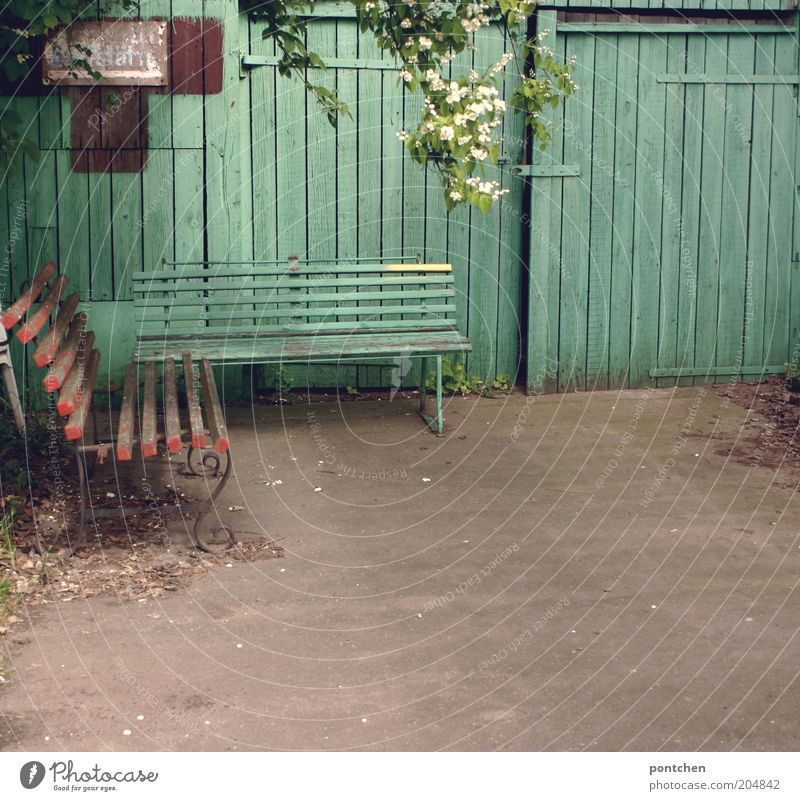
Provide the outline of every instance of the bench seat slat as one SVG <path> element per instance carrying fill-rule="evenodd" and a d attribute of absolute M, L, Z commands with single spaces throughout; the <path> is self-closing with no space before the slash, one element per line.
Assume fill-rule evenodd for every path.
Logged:
<path fill-rule="evenodd" d="M 242 291 L 259 289 L 292 290 L 304 290 L 308 288 L 365 287 L 373 288 L 383 286 L 395 289 L 409 283 L 416 288 L 423 286 L 447 286 L 455 284 L 451 273 L 437 277 L 419 276 L 384 275 L 373 278 L 338 278 L 334 276 L 325 278 L 308 278 L 300 277 L 282 278 L 234 283 L 230 280 L 214 279 L 208 281 L 173 279 L 156 282 L 134 283 L 133 287 L 135 303 L 140 304 L 157 301 L 153 293 L 166 292 L 186 292 L 201 293 L 207 291 L 218 293 L 225 291 L 232 293 L 228 297 L 234 297 Z"/>
<path fill-rule="evenodd" d="M 453 321 L 433 318 L 428 320 L 412 319 L 408 320 L 344 321 L 333 323 L 303 323 L 276 325 L 243 326 L 239 327 L 222 323 L 217 326 L 191 326 L 187 324 L 169 327 L 165 332 L 164 323 L 150 322 L 151 329 L 144 328 L 137 333 L 140 339 L 151 336 L 163 339 L 165 334 L 169 336 L 182 335 L 187 337 L 196 336 L 195 348 L 208 334 L 229 335 L 233 336 L 240 332 L 259 336 L 272 335 L 277 336 L 304 333 L 317 332 L 324 335 L 349 332 L 353 334 L 369 331 L 379 334 L 379 329 L 386 329 L 390 331 L 413 330 L 454 330 Z M 160 332 L 160 336 L 154 332 Z"/>
<path fill-rule="evenodd" d="M 35 311 L 17 331 L 16 335 L 19 341 L 25 344 L 34 338 L 45 324 L 53 311 L 60 301 L 63 291 L 68 279 L 66 275 L 61 275 L 56 279 L 47 295 Z"/>
<path fill-rule="evenodd" d="M 224 420 L 223 410 L 218 394 L 211 364 L 205 357 L 200 364 L 200 375 L 209 430 L 213 448 L 219 453 L 224 453 L 228 448 L 230 444 Z"/>
<path fill-rule="evenodd" d="M 190 422 L 191 436 L 191 444 L 193 448 L 206 448 L 206 442 L 201 409 L 199 401 L 192 362 L 191 353 L 185 351 L 182 356 L 183 362 L 185 390 Z"/>
<path fill-rule="evenodd" d="M 44 367 L 51 363 L 55 358 L 63 337 L 76 310 L 79 302 L 79 294 L 73 294 L 66 299 L 58 314 L 55 322 L 42 339 L 33 355 L 33 360 L 37 367 Z"/>
<path fill-rule="evenodd" d="M 163 382 L 164 400 L 165 439 L 169 451 L 173 453 L 181 450 L 183 446 L 181 439 L 181 429 L 177 395 L 176 372 L 174 359 L 166 359 L 164 365 Z"/>
<path fill-rule="evenodd" d="M 3 312 L 0 321 L 4 328 L 9 329 L 19 322 L 25 313 L 41 294 L 51 276 L 56 272 L 57 266 L 54 262 L 47 262 L 39 271 L 33 279 L 29 287 L 15 303 Z"/>
<path fill-rule="evenodd" d="M 79 386 L 76 398 L 75 406 L 64 428 L 65 440 L 70 441 L 82 439 L 84 435 L 86 422 L 91 406 L 91 401 L 97 376 L 100 354 L 97 349 L 93 349 L 88 358 L 85 371 L 84 379 Z"/>
<path fill-rule="evenodd" d="M 74 411 L 80 384 L 83 379 L 88 355 L 92 352 L 96 335 L 90 331 L 83 342 L 82 350 L 77 343 L 71 358 L 66 376 L 61 387 L 57 403 L 58 414 L 62 416 L 70 416 Z M 48 378 L 52 378 L 56 367 L 60 367 L 57 359 Z M 48 393 L 54 390 L 48 389 Z"/>
<path fill-rule="evenodd" d="M 272 337 L 236 336 L 230 332 L 218 338 L 204 337 L 167 340 L 163 338 L 138 342 L 135 357 L 138 361 L 162 360 L 166 358 L 178 358 L 187 351 L 201 349 L 204 357 L 213 363 L 293 363 L 353 361 L 365 359 L 407 356 L 429 356 L 453 352 L 467 353 L 473 349 L 470 341 L 454 331 L 428 332 L 415 332 L 411 333 L 373 334 Z"/>
<path fill-rule="evenodd" d="M 233 300 L 240 304 L 258 307 L 265 303 L 274 304 L 316 303 L 325 302 L 349 302 L 411 300 L 439 300 L 443 298 L 455 298 L 455 290 L 451 287 L 443 287 L 439 289 L 402 290 L 372 291 L 365 292 L 354 290 L 347 292 L 335 293 L 275 292 L 252 295 L 246 294 L 252 287 L 245 286 L 240 288 L 242 294 L 220 297 L 216 292 L 210 297 L 196 297 L 150 298 L 146 300 L 139 300 L 136 304 L 137 309 L 148 309 L 161 306 L 179 307 L 184 306 L 206 306 L 210 308 L 216 305 L 230 306 Z"/>
<path fill-rule="evenodd" d="M 145 367 L 145 375 L 143 397 L 143 409 L 141 427 L 141 448 L 143 456 L 150 457 L 157 455 L 157 427 L 156 404 L 156 386 L 155 363 L 148 363 Z"/>
<path fill-rule="evenodd" d="M 210 263 L 208 268 L 199 268 L 194 265 L 188 265 L 184 268 L 177 264 L 174 269 L 138 272 L 133 274 L 134 282 L 143 282 L 178 276 L 181 280 L 206 277 L 225 278 L 246 277 L 258 275 L 305 275 L 379 273 L 389 272 L 438 273 L 448 273 L 452 271 L 452 264 L 397 263 L 393 264 L 307 264 L 299 261 L 292 265 L 286 262 L 275 264 L 254 262 L 237 264 L 218 264 Z"/>
<path fill-rule="evenodd" d="M 117 435 L 117 457 L 119 461 L 127 461 L 132 459 L 132 446 L 134 435 L 134 415 L 138 390 L 137 366 L 133 362 L 126 367 L 123 388 L 123 397 L 119 419 Z"/>
<path fill-rule="evenodd" d="M 73 317 L 65 340 L 43 381 L 44 388 L 48 393 L 53 392 L 62 387 L 69 373 L 76 358 L 85 327 L 86 319 L 85 314 L 78 314 Z M 89 337 L 94 338 L 91 331 L 86 336 L 87 349 L 91 350 L 91 344 L 88 344 Z"/>
<path fill-rule="evenodd" d="M 386 316 L 411 315 L 424 319 L 432 315 L 438 320 L 440 315 L 455 314 L 455 305 L 420 305 L 357 306 L 353 305 L 308 307 L 258 310 L 244 310 L 238 305 L 229 311 L 206 311 L 201 319 L 211 321 L 215 320 L 222 321 L 245 319 L 275 320 L 294 317 L 307 318 L 335 318 L 341 316 L 376 318 Z M 163 322 L 198 321 L 198 311 L 182 310 L 176 311 L 150 308 L 136 313 L 137 322 Z"/>

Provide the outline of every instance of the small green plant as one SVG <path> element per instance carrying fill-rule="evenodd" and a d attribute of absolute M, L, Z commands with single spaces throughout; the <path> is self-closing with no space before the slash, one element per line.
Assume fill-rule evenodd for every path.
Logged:
<path fill-rule="evenodd" d="M 270 368 L 267 372 L 267 379 L 268 383 L 278 394 L 280 400 L 285 401 L 295 385 L 290 371 L 284 365 L 279 366 Z"/>
<path fill-rule="evenodd" d="M 800 391 L 800 365 L 797 363 L 791 362 L 784 365 L 784 370 L 786 387 L 791 391 Z"/>
<path fill-rule="evenodd" d="M 492 382 L 490 388 L 494 391 L 507 394 L 511 391 L 511 380 L 509 376 L 505 374 L 500 374 Z"/>
<path fill-rule="evenodd" d="M 454 360 L 445 355 L 442 360 L 442 384 L 444 392 L 451 394 L 459 393 L 465 396 L 469 394 L 483 392 L 486 383 L 477 375 L 469 376 L 465 366 L 460 360 Z M 436 371 L 432 370 L 426 382 L 426 387 L 430 389 L 436 389 Z"/>
<path fill-rule="evenodd" d="M 350 395 L 354 395 L 358 394 L 358 390 L 357 387 L 352 386 L 348 385 L 347 387 L 346 385 L 346 392 Z"/>

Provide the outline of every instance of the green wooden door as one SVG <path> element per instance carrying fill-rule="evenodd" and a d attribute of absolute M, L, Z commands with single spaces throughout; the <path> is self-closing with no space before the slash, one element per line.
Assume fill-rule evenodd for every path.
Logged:
<path fill-rule="evenodd" d="M 732 21 L 639 15 L 623 21 L 605 15 L 540 11 L 540 27 L 550 29 L 552 46 L 563 55 L 577 57 L 579 91 L 555 120 L 555 146 L 530 166 L 530 273 L 527 384 L 531 392 L 699 383 L 779 371 L 798 342 L 797 244 L 793 244 L 798 123 L 797 104 L 798 59 L 794 17 Z"/>
<path fill-rule="evenodd" d="M 403 89 L 396 64 L 379 51 L 372 37 L 360 35 L 350 5 L 318 3 L 309 26 L 309 46 L 323 57 L 330 68 L 308 77 L 336 89 L 353 116 L 342 118 L 334 130 L 299 83 L 279 77 L 272 45 L 263 41 L 261 21 L 249 19 L 249 40 L 244 61 L 249 87 L 250 150 L 249 175 L 243 174 L 246 198 L 242 205 L 252 209 L 252 225 L 243 227 L 256 259 L 283 259 L 293 255 L 314 260 L 413 259 L 419 254 L 425 261 L 454 263 L 460 330 L 471 337 L 475 350 L 469 357 L 469 370 L 488 380 L 498 374 L 516 375 L 519 359 L 521 270 L 519 213 L 522 185 L 505 170 L 490 168 L 486 176 L 501 181 L 513 191 L 486 217 L 476 210 L 460 209 L 447 216 L 440 182 L 408 159 L 396 133 L 417 122 L 422 98 L 410 96 Z M 476 54 L 486 63 L 474 65 L 477 70 L 496 62 L 509 47 L 500 28 L 480 31 L 482 40 Z M 366 366 L 358 370 L 342 369 L 340 383 L 380 386 L 392 381 L 389 370 Z M 507 118 L 505 161 L 518 163 L 522 152 L 521 119 L 513 114 Z M 330 367 L 314 370 L 311 383 L 330 386 L 336 378 Z M 452 68 L 467 71 L 473 64 L 463 61 Z M 506 85 L 505 96 L 514 89 Z"/>

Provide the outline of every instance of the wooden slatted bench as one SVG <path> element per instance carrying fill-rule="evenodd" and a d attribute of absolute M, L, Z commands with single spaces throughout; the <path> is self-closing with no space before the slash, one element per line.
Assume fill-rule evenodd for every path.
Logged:
<path fill-rule="evenodd" d="M 456 321 L 456 295 L 451 264 L 392 263 L 327 263 L 303 262 L 293 258 L 282 262 L 270 261 L 223 263 L 163 263 L 160 270 L 133 274 L 137 342 L 133 358 L 137 362 L 164 361 L 190 351 L 218 364 L 323 364 L 417 358 L 422 361 L 422 382 L 419 413 L 437 435 L 443 435 L 442 379 L 442 354 L 465 353 L 472 349 L 469 339 L 459 332 Z M 436 369 L 436 416 L 427 416 L 425 383 L 428 358 L 434 360 Z"/>
<path fill-rule="evenodd" d="M 48 263 L 39 272 L 23 295 L 0 316 L 0 323 L 6 331 L 18 326 L 16 337 L 24 344 L 35 340 L 34 364 L 48 370 L 42 381 L 47 393 L 58 393 L 54 409 L 63 420 L 64 439 L 75 446 L 81 500 L 79 533 L 71 545 L 73 551 L 85 541 L 87 519 L 153 514 L 152 507 L 93 508 L 89 484 L 91 470 L 86 457 L 93 453 L 101 463 L 110 455 L 119 462 L 132 461 L 137 444 L 143 458 L 154 457 L 163 444 L 167 453 L 175 454 L 188 445 L 186 462 L 189 472 L 195 476 L 220 477 L 206 502 L 159 508 L 159 514 L 199 513 L 190 534 L 195 545 L 204 551 L 233 545 L 233 530 L 221 523 L 206 538 L 203 523 L 231 474 L 230 442 L 211 364 L 206 358 L 196 361 L 190 352 L 183 353 L 180 362 L 183 372 L 185 408 L 179 403 L 178 374 L 174 358 L 164 359 L 162 376 L 158 380 L 155 361 L 142 366 L 131 363 L 125 369 L 122 404 L 118 415 L 112 415 L 110 437 L 98 439 L 93 397 L 98 386 L 99 351 L 94 347 L 95 333 L 86 330 L 87 315 L 78 312 L 79 298 L 76 293 L 60 301 L 67 282 L 66 276 L 56 277 L 56 264 Z M 162 414 L 158 407 L 158 387 L 162 387 Z M 54 312 L 55 320 L 45 333 L 41 333 Z M 182 417 L 187 418 L 188 426 L 183 426 Z M 34 308 L 38 296 L 42 301 Z"/>

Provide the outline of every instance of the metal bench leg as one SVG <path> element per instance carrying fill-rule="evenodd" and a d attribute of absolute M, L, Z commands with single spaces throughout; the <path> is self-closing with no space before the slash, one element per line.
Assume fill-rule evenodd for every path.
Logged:
<path fill-rule="evenodd" d="M 226 540 L 218 545 L 214 542 L 214 547 L 210 547 L 202 541 L 201 536 L 202 524 L 205 518 L 215 507 L 215 500 L 223 490 L 230 476 L 232 468 L 232 461 L 229 449 L 224 454 L 226 462 L 223 474 L 217 486 L 212 492 L 209 499 L 200 511 L 190 534 L 193 544 L 200 550 L 207 552 L 212 552 L 229 548 L 235 544 L 234 532 L 230 527 L 222 523 L 214 529 L 213 533 L 224 532 Z"/>
<path fill-rule="evenodd" d="M 436 362 L 436 417 L 431 417 L 425 413 L 427 400 L 426 385 L 426 371 L 427 359 L 422 358 L 422 382 L 420 388 L 420 397 L 419 414 L 435 434 L 440 437 L 444 436 L 443 417 L 443 398 L 442 375 L 442 356 L 438 354 L 435 358 Z"/>

